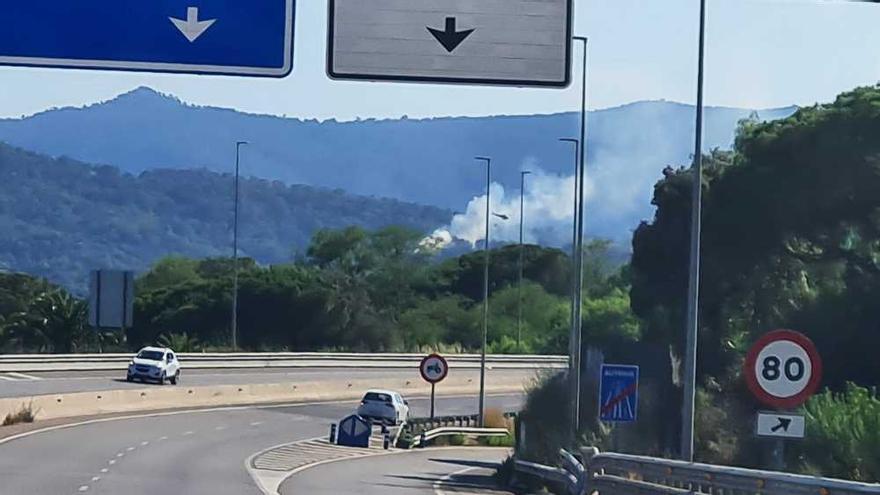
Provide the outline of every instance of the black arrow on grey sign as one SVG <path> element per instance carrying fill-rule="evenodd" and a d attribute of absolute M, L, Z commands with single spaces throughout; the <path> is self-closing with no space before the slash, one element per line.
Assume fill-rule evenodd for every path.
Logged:
<path fill-rule="evenodd" d="M 451 54 L 475 29 L 470 29 L 461 31 L 457 31 L 456 26 L 457 21 L 455 17 L 447 17 L 445 21 L 445 30 L 443 31 L 429 27 L 426 27 L 429 31 L 446 50 Z"/>
<path fill-rule="evenodd" d="M 789 427 L 793 420 L 789 418 L 777 418 L 779 424 L 772 428 L 771 427 L 771 432 L 777 432 L 780 430 L 787 432 Z"/>

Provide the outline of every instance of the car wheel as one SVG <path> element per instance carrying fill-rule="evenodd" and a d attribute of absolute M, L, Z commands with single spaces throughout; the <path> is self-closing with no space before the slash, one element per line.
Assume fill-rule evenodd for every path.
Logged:
<path fill-rule="evenodd" d="M 133 377 L 131 375 L 127 375 L 126 380 L 126 381 L 130 383 L 134 381 Z"/>
<path fill-rule="evenodd" d="M 175 375 L 170 378 L 170 383 L 173 385 L 177 385 L 179 379 L 180 373 L 178 370 L 175 374 Z"/>
<path fill-rule="evenodd" d="M 164 385 L 166 380 L 166 376 L 164 372 L 163 372 L 158 380 L 158 384 L 160 385 Z"/>

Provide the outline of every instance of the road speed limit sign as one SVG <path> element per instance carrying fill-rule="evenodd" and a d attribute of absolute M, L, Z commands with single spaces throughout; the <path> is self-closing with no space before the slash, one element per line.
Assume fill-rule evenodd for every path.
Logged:
<path fill-rule="evenodd" d="M 761 403 L 777 409 L 789 409 L 802 405 L 818 388 L 821 380 L 822 366 L 820 357 L 812 341 L 801 333 L 788 330 L 776 330 L 762 336 L 751 348 L 746 356 L 744 373 L 749 389 Z"/>
<path fill-rule="evenodd" d="M 445 379 L 448 373 L 448 365 L 446 360 L 441 356 L 437 354 L 432 354 L 427 356 L 421 361 L 420 368 L 421 375 L 425 381 L 432 384 L 436 384 Z"/>

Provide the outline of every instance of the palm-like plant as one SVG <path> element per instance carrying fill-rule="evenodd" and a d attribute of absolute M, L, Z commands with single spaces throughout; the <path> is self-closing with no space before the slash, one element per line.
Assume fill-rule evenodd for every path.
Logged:
<path fill-rule="evenodd" d="M 179 353 L 182 352 L 197 352 L 200 348 L 200 346 L 197 338 L 189 336 L 186 332 L 182 333 L 170 333 L 162 334 L 158 339 L 158 343 L 163 346 L 170 348 Z"/>
<path fill-rule="evenodd" d="M 70 353 L 80 349 L 85 343 L 87 336 L 86 329 L 87 307 L 85 302 L 78 300 L 65 291 L 58 289 L 45 292 L 33 300 L 26 311 L 15 313 L 11 315 L 5 326 L 11 337 L 21 349 L 31 349 L 44 352 Z"/>

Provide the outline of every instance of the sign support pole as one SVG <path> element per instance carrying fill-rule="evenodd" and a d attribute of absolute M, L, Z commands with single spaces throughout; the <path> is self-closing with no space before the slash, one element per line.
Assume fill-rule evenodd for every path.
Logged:
<path fill-rule="evenodd" d="M 786 466 L 784 453 L 785 451 L 785 440 L 781 438 L 777 438 L 773 443 L 772 456 L 772 464 L 771 469 L 778 471 L 784 471 Z"/>
<path fill-rule="evenodd" d="M 431 420 L 433 420 L 435 416 L 435 388 L 436 384 L 432 382 L 431 387 L 431 397 L 430 416 Z"/>

